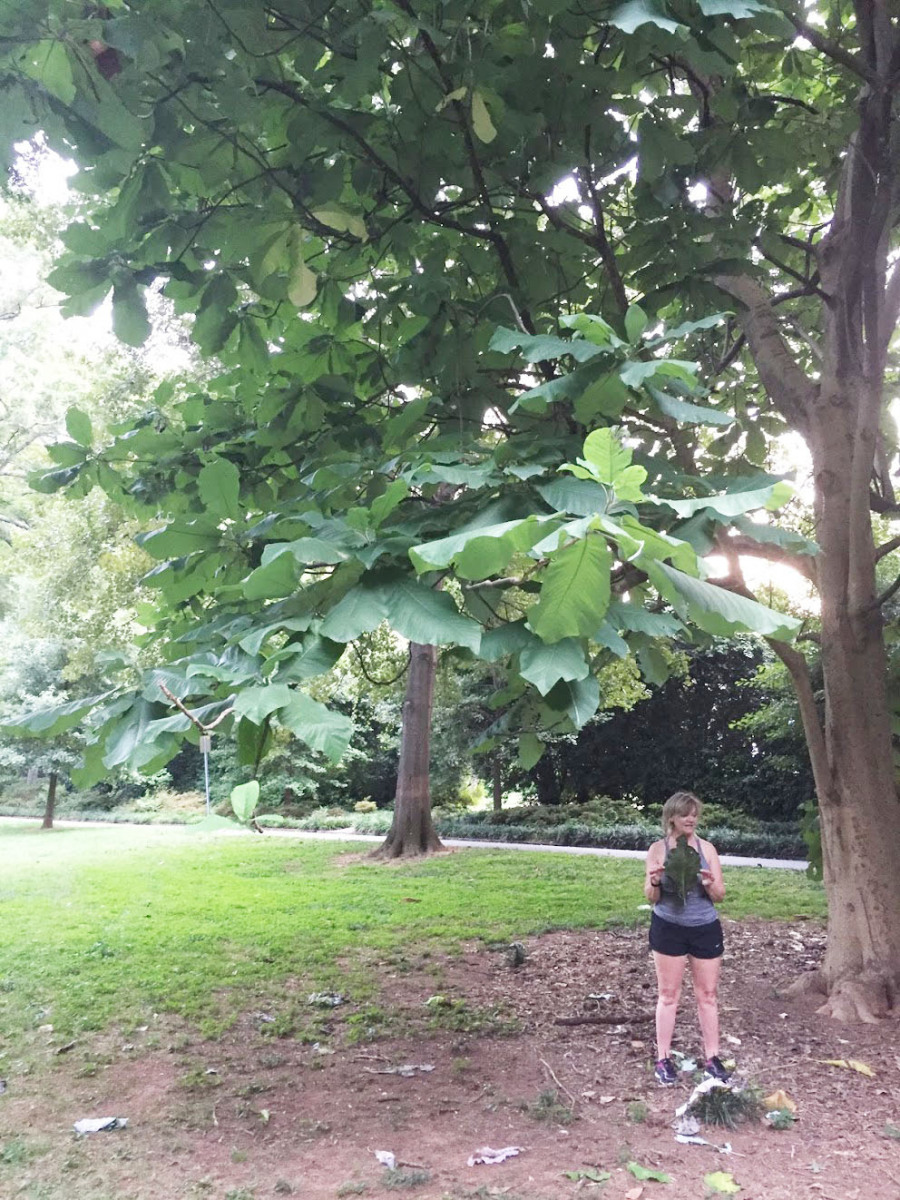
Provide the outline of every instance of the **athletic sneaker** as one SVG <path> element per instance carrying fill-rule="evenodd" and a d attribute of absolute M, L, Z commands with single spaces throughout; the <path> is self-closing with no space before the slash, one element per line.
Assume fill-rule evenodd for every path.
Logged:
<path fill-rule="evenodd" d="M 662 1085 L 674 1085 L 678 1080 L 678 1072 L 671 1058 L 666 1057 L 661 1059 L 656 1062 L 654 1072 L 656 1081 Z"/>
<path fill-rule="evenodd" d="M 704 1073 L 707 1078 L 714 1078 L 726 1083 L 731 1075 L 731 1071 L 728 1070 L 718 1056 L 713 1056 L 706 1061 L 704 1069 Z"/>

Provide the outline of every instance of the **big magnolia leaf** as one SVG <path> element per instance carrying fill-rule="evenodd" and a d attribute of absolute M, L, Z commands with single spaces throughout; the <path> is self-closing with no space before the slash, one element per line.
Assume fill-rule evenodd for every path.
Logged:
<path fill-rule="evenodd" d="M 601 623 L 609 603 L 612 556 L 606 541 L 599 534 L 590 535 L 561 550 L 553 556 L 543 577 L 539 602 L 529 610 L 528 625 L 545 642 L 554 643 L 571 636 L 591 636 Z"/>
<path fill-rule="evenodd" d="M 234 812 L 239 821 L 246 823 L 250 821 L 259 799 L 260 787 L 258 780 L 254 780 L 236 786 L 231 790 L 230 801 Z"/>
<path fill-rule="evenodd" d="M 716 636 L 729 636 L 737 632 L 754 632 L 780 640 L 788 641 L 798 634 L 802 621 L 781 613 L 703 580 L 692 577 L 663 562 L 640 558 L 639 563 L 657 588 L 672 604 L 679 616 L 691 619 L 705 631 Z"/>
<path fill-rule="evenodd" d="M 519 672 L 523 678 L 532 683 L 542 695 L 547 695 L 559 681 L 573 681 L 586 678 L 589 673 L 589 667 L 579 641 L 569 638 L 550 646 L 538 641 L 522 650 L 519 656 Z"/>
<path fill-rule="evenodd" d="M 690 846 L 685 835 L 681 835 L 677 839 L 675 848 L 670 851 L 665 862 L 665 873 L 673 883 L 682 903 L 686 903 L 688 894 L 696 884 L 701 866 L 700 856 L 697 850 Z"/>
<path fill-rule="evenodd" d="M 338 762 L 346 750 L 353 732 L 353 721 L 346 716 L 333 711 L 303 693 L 295 692 L 289 704 L 277 712 L 277 721 L 311 748 L 322 752 L 334 762 Z"/>

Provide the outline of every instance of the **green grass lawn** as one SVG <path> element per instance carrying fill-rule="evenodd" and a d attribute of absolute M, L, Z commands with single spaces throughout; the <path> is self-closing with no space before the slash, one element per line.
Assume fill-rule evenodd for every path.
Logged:
<path fill-rule="evenodd" d="M 411 951 L 454 953 L 464 942 L 511 942 L 554 928 L 593 928 L 644 923 L 641 861 L 513 851 L 473 849 L 406 864 L 378 865 L 363 861 L 360 843 L 338 844 L 253 835 L 215 836 L 152 827 L 68 828 L 45 833 L 32 824 L 2 824 L 0 832 L 0 1044 L 50 1022 L 58 1035 L 143 1024 L 152 1012 L 174 1012 L 212 1034 L 235 1013 L 262 1003 L 292 977 L 311 990 L 351 990 L 358 1001 L 376 993 L 374 964 L 400 960 Z M 824 890 L 795 871 L 726 868 L 729 893 L 722 915 L 784 918 L 825 915 Z"/>

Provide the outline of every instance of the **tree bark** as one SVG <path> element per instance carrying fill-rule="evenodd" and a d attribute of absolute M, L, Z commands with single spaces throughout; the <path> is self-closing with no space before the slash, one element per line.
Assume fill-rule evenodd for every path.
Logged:
<path fill-rule="evenodd" d="M 868 482 L 874 457 L 877 428 L 855 419 L 861 409 L 872 408 L 872 390 L 880 390 L 880 381 L 859 377 L 824 381 L 815 409 L 809 438 L 814 467 L 817 539 L 821 548 L 819 564 L 825 704 L 824 726 L 825 762 L 819 762 L 816 777 L 822 832 L 824 880 L 829 902 L 828 939 L 821 979 L 829 998 L 821 1011 L 839 1018 L 872 1021 L 885 1014 L 900 1000 L 900 811 L 894 770 L 886 658 L 875 574 L 875 550 L 868 507 Z"/>
<path fill-rule="evenodd" d="M 42 829 L 52 829 L 54 820 L 56 798 L 58 779 L 58 771 L 51 770 L 49 776 L 45 810 L 42 823 Z"/>
<path fill-rule="evenodd" d="M 432 822 L 430 802 L 430 736 L 437 657 L 436 646 L 412 643 L 410 647 L 410 664 L 402 715 L 402 728 L 397 787 L 392 825 L 385 842 L 373 853 L 375 857 L 393 859 L 398 857 L 422 855 L 444 849 Z"/>

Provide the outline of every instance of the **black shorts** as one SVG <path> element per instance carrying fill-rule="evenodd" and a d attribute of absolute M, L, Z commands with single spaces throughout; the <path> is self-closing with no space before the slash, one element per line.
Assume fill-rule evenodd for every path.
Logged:
<path fill-rule="evenodd" d="M 666 920 L 653 913 L 651 919 L 649 934 L 650 949 L 666 956 L 689 956 L 699 959 L 716 959 L 724 953 L 723 931 L 719 919 L 699 926 L 684 926 Z"/>

